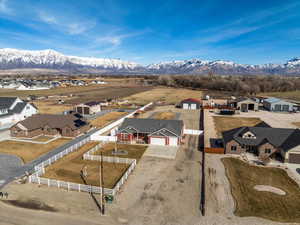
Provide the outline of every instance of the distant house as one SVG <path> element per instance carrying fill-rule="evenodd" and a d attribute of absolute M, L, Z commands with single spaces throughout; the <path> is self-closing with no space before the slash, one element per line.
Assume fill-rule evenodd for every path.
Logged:
<path fill-rule="evenodd" d="M 283 158 L 284 162 L 300 164 L 300 130 L 298 129 L 275 128 L 269 127 L 266 123 L 262 123 L 254 127 L 240 127 L 230 130 L 226 131 L 222 133 L 223 141 L 225 148 L 225 154 L 239 154 L 243 153 L 248 152 L 252 153 L 258 156 L 267 158 L 274 157 L 279 155 Z"/>
<path fill-rule="evenodd" d="M 279 112 L 290 112 L 294 110 L 294 105 L 296 104 L 289 102 L 285 101 L 281 99 L 275 98 L 270 98 L 263 100 L 263 107 L 268 110 L 270 111 Z"/>
<path fill-rule="evenodd" d="M 40 135 L 50 135 L 52 136 L 59 135 L 67 137 L 75 137 L 89 129 L 88 123 L 75 115 L 58 115 L 42 114 L 38 114 L 30 117 L 24 120 L 19 122 L 10 128 L 11 136 L 16 137 L 26 137 L 31 138 Z"/>
<path fill-rule="evenodd" d="M 175 146 L 180 145 L 182 139 L 184 127 L 183 121 L 179 120 L 168 120 L 146 119 L 130 118 L 126 118 L 119 128 L 117 133 L 117 137 L 119 142 L 135 143 L 142 143 L 154 145 L 159 145 L 166 146 L 164 145 Z"/>
<path fill-rule="evenodd" d="M 12 125 L 26 118 L 38 113 L 38 110 L 34 105 L 24 101 L 17 97 L 0 97 L 0 126 L 3 126 Z"/>
<path fill-rule="evenodd" d="M 100 102 L 92 101 L 90 102 L 84 103 L 77 105 L 76 105 L 74 110 L 78 113 L 82 114 L 83 115 L 87 115 L 94 114 L 101 111 L 101 106 Z"/>
<path fill-rule="evenodd" d="M 259 107 L 259 103 L 256 101 L 249 98 L 240 98 L 242 99 L 238 99 L 236 105 L 237 107 L 236 108 L 240 110 L 242 112 L 254 111 L 258 111 Z"/>
<path fill-rule="evenodd" d="M 187 98 L 189 99 L 185 99 L 180 102 L 180 108 L 185 109 L 189 109 L 193 110 L 200 109 L 201 105 L 201 101 L 197 99 L 191 98 Z"/>

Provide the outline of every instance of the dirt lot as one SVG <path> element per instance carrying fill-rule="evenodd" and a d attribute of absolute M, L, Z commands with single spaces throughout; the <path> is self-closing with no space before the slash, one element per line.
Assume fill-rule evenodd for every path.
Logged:
<path fill-rule="evenodd" d="M 176 88 L 170 88 L 162 87 L 160 88 L 155 88 L 149 91 L 147 91 L 130 96 L 125 98 L 137 104 L 141 104 L 143 105 L 148 103 L 152 101 L 162 101 L 166 103 L 167 104 L 176 104 L 180 102 L 182 100 L 188 98 L 201 98 L 202 96 L 202 92 L 200 91 L 186 89 Z"/>
<path fill-rule="evenodd" d="M 259 118 L 253 118 L 239 117 L 221 116 L 214 116 L 213 119 L 214 119 L 215 127 L 218 137 L 219 137 L 223 136 L 220 134 L 224 131 L 232 129 L 243 126 L 254 126 L 259 123 L 262 122 Z"/>
<path fill-rule="evenodd" d="M 95 119 L 90 121 L 92 125 L 98 128 L 101 128 L 110 123 L 128 114 L 127 112 L 112 112 L 108 113 Z"/>
<path fill-rule="evenodd" d="M 140 145 L 122 144 L 117 144 L 117 150 L 122 151 L 122 150 L 126 151 L 127 154 L 122 154 L 116 155 L 111 153 L 115 150 L 115 144 L 113 143 L 107 143 L 100 149 L 93 154 L 98 155 L 100 155 L 102 152 L 103 156 L 116 156 L 122 158 L 131 158 L 139 160 L 143 155 L 148 146 L 145 145 Z"/>
<path fill-rule="evenodd" d="M 71 182 L 85 184 L 80 175 L 80 172 L 84 166 L 87 166 L 87 171 L 88 175 L 86 179 L 87 184 L 90 185 L 99 186 L 99 169 L 100 163 L 96 161 L 86 160 L 82 160 L 82 155 L 87 151 L 99 143 L 97 142 L 89 142 L 83 146 L 78 150 L 66 156 L 50 166 L 46 168 L 46 172 L 43 177 Z M 129 166 L 128 164 L 114 163 L 110 163 L 104 162 L 103 165 L 104 187 L 107 188 L 113 188 L 118 180 L 126 171 Z"/>
<path fill-rule="evenodd" d="M 25 163 L 29 162 L 50 151 L 70 141 L 70 139 L 65 138 L 61 138 L 56 140 L 55 140 L 47 144 L 38 144 L 26 142 L 14 141 L 4 141 L 0 142 L 0 152 L 3 153 L 15 155 L 21 158 L 24 162 Z"/>
<path fill-rule="evenodd" d="M 242 217 L 253 216 L 284 222 L 300 222 L 300 194 L 299 196 L 300 189 L 295 181 L 290 178 L 284 170 L 277 168 L 268 168 L 250 165 L 238 159 L 226 158 L 222 160 L 225 166 L 227 175 L 230 181 L 233 195 L 236 202 L 236 206 L 235 214 Z M 278 188 L 286 192 L 288 195 L 280 195 L 264 191 L 258 191 L 254 189 L 254 185 L 267 185 Z"/>
<path fill-rule="evenodd" d="M 40 114 L 60 114 L 65 111 L 73 109 L 73 106 L 70 104 L 58 104 L 56 100 L 37 100 L 32 102 L 38 109 Z"/>
<path fill-rule="evenodd" d="M 176 114 L 170 111 L 166 111 L 168 112 L 159 112 L 155 114 L 153 118 L 156 119 L 166 120 L 170 120 L 175 119 L 176 115 Z"/>

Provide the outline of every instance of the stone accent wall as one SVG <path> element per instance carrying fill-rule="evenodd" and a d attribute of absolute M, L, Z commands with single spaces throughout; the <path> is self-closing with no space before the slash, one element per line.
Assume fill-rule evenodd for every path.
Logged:
<path fill-rule="evenodd" d="M 264 144 L 260 146 L 259 146 L 258 150 L 259 154 L 259 157 L 263 157 L 263 158 L 271 156 L 271 155 L 277 151 L 277 150 L 274 146 L 269 143 L 266 143 Z M 271 151 L 271 153 L 265 153 L 265 149 L 270 149 Z"/>
<path fill-rule="evenodd" d="M 244 150 L 241 145 L 237 142 L 234 140 L 230 140 L 232 141 L 227 142 L 225 148 L 225 154 L 240 154 L 244 152 L 245 152 L 245 148 Z M 236 151 L 232 151 L 231 148 L 232 146 L 236 146 L 237 147 Z"/>

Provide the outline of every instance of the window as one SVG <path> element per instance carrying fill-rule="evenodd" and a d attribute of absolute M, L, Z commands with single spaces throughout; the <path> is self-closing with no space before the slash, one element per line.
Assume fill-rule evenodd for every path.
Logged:
<path fill-rule="evenodd" d="M 266 154 L 270 154 L 271 153 L 271 149 L 265 149 L 265 152 Z"/>
<path fill-rule="evenodd" d="M 237 150 L 237 146 L 231 146 L 231 151 L 236 151 Z"/>

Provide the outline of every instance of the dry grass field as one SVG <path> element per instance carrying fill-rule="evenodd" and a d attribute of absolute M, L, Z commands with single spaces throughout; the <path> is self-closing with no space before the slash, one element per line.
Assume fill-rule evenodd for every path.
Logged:
<path fill-rule="evenodd" d="M 166 111 L 168 112 L 157 112 L 154 116 L 153 118 L 155 119 L 166 120 L 171 120 L 175 118 L 176 114 L 170 111 Z"/>
<path fill-rule="evenodd" d="M 122 144 L 117 144 L 117 150 L 123 150 L 127 151 L 128 154 L 124 155 L 116 155 L 112 154 L 115 148 L 115 144 L 113 143 L 107 143 L 100 149 L 93 154 L 98 155 L 100 155 L 102 152 L 103 156 L 116 156 L 122 158 L 132 158 L 138 160 L 140 159 L 146 150 L 147 148 L 148 147 L 144 145 L 140 145 Z"/>
<path fill-rule="evenodd" d="M 213 118 L 214 120 L 215 128 L 217 132 L 218 137 L 221 137 L 221 133 L 224 131 L 232 129 L 243 126 L 254 126 L 261 122 L 263 122 L 258 118 L 252 118 L 240 117 L 214 116 Z"/>
<path fill-rule="evenodd" d="M 269 168 L 250 165 L 238 159 L 232 158 L 223 158 L 222 161 L 226 169 L 226 173 L 231 185 L 232 193 L 236 203 L 235 215 L 243 217 L 260 217 L 276 221 L 285 222 L 300 222 L 300 189 L 296 182 L 290 178 L 284 170 L 277 168 Z M 263 191 L 258 191 L 253 188 L 257 185 L 269 185 L 280 189 L 287 193 L 284 195 L 279 195 L 271 192 Z"/>
<path fill-rule="evenodd" d="M 65 138 L 61 138 L 56 140 L 55 140 L 47 144 L 38 144 L 26 142 L 14 141 L 4 141 L 0 142 L 0 152 L 8 154 L 15 155 L 21 158 L 24 162 L 25 163 L 27 163 L 50 151 L 70 141 L 70 139 Z"/>
<path fill-rule="evenodd" d="M 300 128 L 300 122 L 293 122 L 292 124 Z"/>
<path fill-rule="evenodd" d="M 158 88 L 155 88 L 151 90 L 132 95 L 128 97 L 124 98 L 134 103 L 142 105 L 146 104 L 152 101 L 162 101 L 168 104 L 176 104 L 178 103 L 182 100 L 188 98 L 200 98 L 202 97 L 202 93 L 203 92 L 194 90 L 178 88 L 171 88 L 162 87 Z"/>
<path fill-rule="evenodd" d="M 86 180 L 87 184 L 90 185 L 99 186 L 99 170 L 100 162 L 97 161 L 85 160 L 82 159 L 82 155 L 87 151 L 99 143 L 97 142 L 89 142 L 78 150 L 73 152 L 57 161 L 57 162 L 46 168 L 46 173 L 42 176 L 47 178 L 61 180 L 69 182 L 85 184 L 80 175 L 81 170 L 86 166 L 88 174 Z M 120 178 L 126 171 L 130 164 L 110 163 L 104 162 L 103 165 L 104 187 L 107 188 L 113 188 L 114 186 Z"/>
<path fill-rule="evenodd" d="M 286 99 L 294 100 L 296 101 L 300 101 L 300 91 L 289 91 L 287 92 L 275 92 L 261 93 L 260 95 L 264 96 L 275 97 Z"/>
<path fill-rule="evenodd" d="M 51 100 L 37 100 L 33 101 L 34 105 L 38 108 L 39 112 L 39 113 L 44 114 L 60 114 L 64 111 L 70 110 L 74 107 L 72 105 L 68 104 L 57 104 L 57 101 Z"/>
<path fill-rule="evenodd" d="M 90 121 L 92 125 L 98 128 L 101 128 L 110 123 L 128 114 L 127 112 L 112 112 L 108 113 L 95 119 Z"/>
<path fill-rule="evenodd" d="M 46 142 L 52 139 L 53 139 L 53 137 L 47 136 L 38 136 L 37 138 L 31 139 L 35 141 Z"/>

